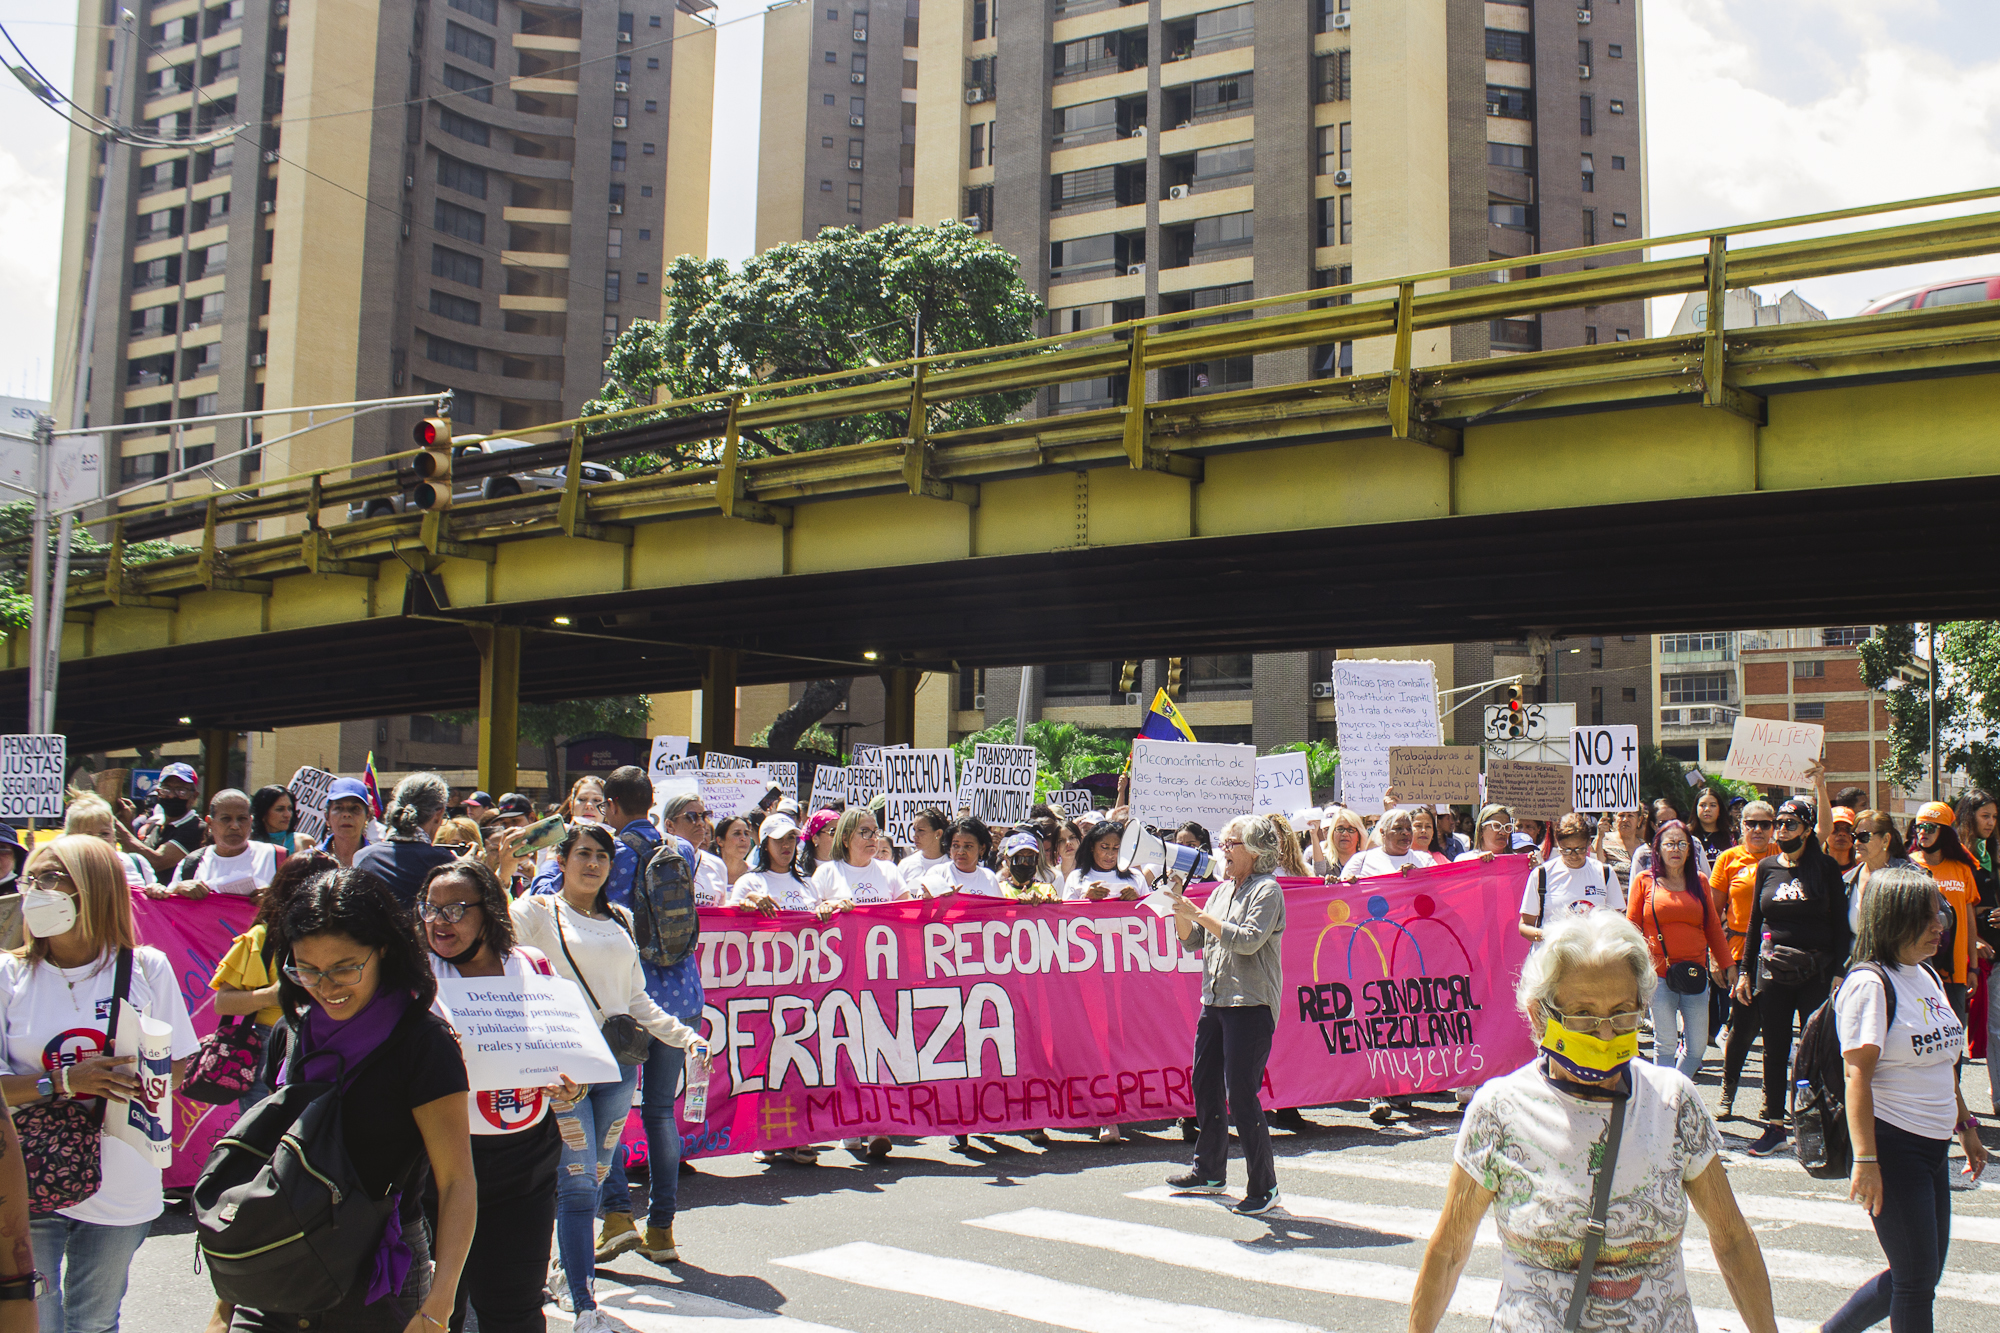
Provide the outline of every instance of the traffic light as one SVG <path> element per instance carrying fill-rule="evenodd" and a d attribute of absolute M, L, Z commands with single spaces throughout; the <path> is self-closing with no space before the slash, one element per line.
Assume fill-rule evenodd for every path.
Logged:
<path fill-rule="evenodd" d="M 1507 717 L 1507 728 L 1509 737 L 1517 739 L 1524 737 L 1526 732 L 1525 715 L 1521 698 L 1521 689 L 1518 683 L 1508 686 Z"/>
<path fill-rule="evenodd" d="M 1166 689 L 1169 697 L 1177 699 L 1181 696 L 1183 679 L 1183 659 L 1179 657 L 1168 658 L 1167 682 Z"/>
<path fill-rule="evenodd" d="M 1120 694 L 1130 693 L 1135 688 L 1139 666 L 1137 660 L 1128 660 L 1123 663 L 1119 679 L 1118 690 Z"/>
<path fill-rule="evenodd" d="M 418 509 L 425 511 L 444 510 L 452 503 L 452 429 L 449 417 L 428 417 L 417 424 L 413 431 L 413 442 L 425 451 L 414 458 L 413 465 L 418 481 L 412 494 L 413 502 Z"/>

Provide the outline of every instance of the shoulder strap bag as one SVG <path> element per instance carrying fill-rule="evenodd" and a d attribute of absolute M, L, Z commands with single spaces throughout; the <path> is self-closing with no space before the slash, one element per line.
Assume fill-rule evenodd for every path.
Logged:
<path fill-rule="evenodd" d="M 28 1183 L 30 1214 L 45 1215 L 83 1203 L 102 1187 L 102 1131 L 107 1099 L 63 1096 L 59 1092 L 46 1101 L 18 1107 L 12 1114 L 21 1142 Z M 120 1010 L 129 993 L 134 952 L 121 948 L 117 959 L 112 1002 L 104 1051 L 114 1054 Z"/>
<path fill-rule="evenodd" d="M 1700 995 L 1707 989 L 1708 978 L 1700 960 L 1689 962 L 1674 962 L 1668 949 L 1658 914 L 1656 894 L 1659 884 L 1657 873 L 1648 877 L 1647 902 L 1654 920 L 1656 937 L 1666 970 L 1662 977 L 1671 992 L 1680 995 Z M 1704 899 L 1704 926 L 1706 918 L 1706 904 Z"/>
<path fill-rule="evenodd" d="M 600 1033 L 618 1064 L 635 1066 L 644 1064 L 650 1049 L 652 1038 L 628 1012 L 605 1017 L 603 1007 L 596 999 L 583 971 L 568 948 L 563 922 L 564 905 L 559 898 L 550 904 L 557 923 L 559 943 L 577 981 L 601 1019 Z"/>
<path fill-rule="evenodd" d="M 1579 1327 L 1598 1255 L 1604 1239 L 1614 1172 L 1619 1152 L 1629 1094 L 1620 1094 L 1613 1101 L 1605 1149 L 1595 1185 L 1591 1216 L 1586 1225 L 1578 1271 L 1563 1325 L 1565 1333 L 1574 1333 Z"/>

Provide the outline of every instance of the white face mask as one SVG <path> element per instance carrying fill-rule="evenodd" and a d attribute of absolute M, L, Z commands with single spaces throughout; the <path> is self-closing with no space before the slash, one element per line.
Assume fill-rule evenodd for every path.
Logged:
<path fill-rule="evenodd" d="M 71 895 L 59 891 L 30 888 L 21 893 L 24 926 L 37 939 L 48 939 L 67 933 L 75 926 L 78 916 L 76 901 Z"/>

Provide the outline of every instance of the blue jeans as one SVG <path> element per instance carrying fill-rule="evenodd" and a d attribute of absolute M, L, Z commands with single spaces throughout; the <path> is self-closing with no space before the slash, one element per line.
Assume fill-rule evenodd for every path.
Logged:
<path fill-rule="evenodd" d="M 1887 1318 L 1894 1333 L 1932 1333 L 1934 1290 L 1943 1271 L 1950 1238 L 1951 1203 L 1947 1160 L 1950 1141 L 1929 1139 L 1909 1133 L 1878 1118 L 1874 1122 L 1883 1190 L 1879 1215 L 1871 1219 L 1890 1266 L 1858 1289 L 1823 1327 L 1823 1333 L 1857 1333 Z"/>
<path fill-rule="evenodd" d="M 1662 980 L 1653 993 L 1651 1007 L 1655 1049 L 1654 1063 L 1661 1065 L 1674 1063 L 1677 1024 L 1684 1033 L 1686 1048 L 1678 1063 L 1679 1071 L 1692 1080 L 1701 1066 L 1708 1038 L 1709 997 L 1706 988 L 1697 994 L 1683 995 L 1672 991 Z"/>
<path fill-rule="evenodd" d="M 637 1067 L 624 1067 L 625 1075 L 621 1082 L 592 1085 L 582 1101 L 567 1111 L 557 1112 L 555 1116 L 562 1147 L 557 1182 L 556 1240 L 562 1266 L 578 1312 L 596 1306 L 590 1287 L 595 1268 L 594 1230 L 601 1186 L 620 1140 L 632 1104 Z"/>
<path fill-rule="evenodd" d="M 664 1230 L 672 1227 L 676 1213 L 681 1140 L 674 1109 L 684 1071 L 685 1050 L 655 1039 L 642 1069 L 641 1116 L 647 1140 L 649 1183 L 649 1205 L 646 1225 Z M 605 1211 L 632 1212 L 624 1150 L 618 1151 L 602 1192 L 602 1206 Z"/>
<path fill-rule="evenodd" d="M 120 1308 L 127 1289 L 132 1258 L 150 1230 L 151 1221 L 127 1226 L 96 1225 L 53 1214 L 31 1218 L 30 1233 L 36 1268 L 47 1281 L 47 1292 L 38 1302 L 39 1333 L 118 1333 Z"/>

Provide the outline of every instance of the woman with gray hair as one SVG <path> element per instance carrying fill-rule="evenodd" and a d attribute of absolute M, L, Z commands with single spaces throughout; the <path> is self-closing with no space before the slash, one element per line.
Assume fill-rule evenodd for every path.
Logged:
<path fill-rule="evenodd" d="M 1770 1282 L 1757 1241 L 1741 1215 L 1720 1159 L 1721 1137 L 1693 1084 L 1677 1069 L 1636 1060 L 1639 1027 L 1656 979 L 1646 941 L 1625 916 L 1606 910 L 1554 924 L 1523 966 L 1516 1001 L 1541 1046 L 1536 1061 L 1481 1086 L 1464 1115 L 1440 1220 L 1424 1254 L 1408 1326 L 1412 1333 L 1433 1333 L 1448 1306 L 1488 1208 L 1492 1208 L 1503 1251 L 1495 1329 L 1643 1329 L 1650 1333 L 1695 1333 L 1698 1324 L 1685 1279 L 1681 1245 L 1690 1201 L 1705 1225 L 1720 1272 L 1749 1333 L 1776 1333 Z"/>
<path fill-rule="evenodd" d="M 1246 1196 L 1231 1210 L 1246 1217 L 1266 1213 L 1280 1202 L 1268 1129 L 1259 1095 L 1282 997 L 1281 945 L 1286 916 L 1283 895 L 1273 872 L 1281 857 L 1280 835 L 1270 819 L 1259 816 L 1241 816 L 1229 822 L 1215 845 L 1228 875 L 1201 907 L 1176 892 L 1174 902 L 1176 931 L 1185 945 L 1201 948 L 1203 959 L 1202 1007 L 1197 1025 L 1191 1080 L 1198 1127 L 1193 1168 L 1166 1182 L 1178 1191 L 1214 1194 L 1225 1189 L 1228 1146 L 1224 1093 L 1243 1151 L 1247 1175 Z"/>
<path fill-rule="evenodd" d="M 397 784 L 385 812 L 386 840 L 365 847 L 354 857 L 353 868 L 366 871 L 380 878 L 404 909 L 413 909 L 429 871 L 457 859 L 456 849 L 435 846 L 432 840 L 444 821 L 450 800 L 449 786 L 438 773 L 420 772 L 407 775 Z"/>
<path fill-rule="evenodd" d="M 1951 1192 L 1946 1161 L 1954 1135 L 1965 1148 L 1967 1175 L 1977 1182 L 1988 1159 L 1977 1124 L 1956 1087 L 1955 1066 L 1965 1047 L 1965 1028 L 1948 1001 L 1941 977 L 1928 961 L 1943 943 L 1945 901 L 1932 877 L 1916 866 L 1900 865 L 1874 872 L 1862 902 L 1852 965 L 1833 1002 L 1845 1069 L 1846 1115 L 1854 1161 L 1850 1197 L 1868 1210 L 1890 1267 L 1863 1284 L 1823 1328 L 1824 1333 L 1858 1333 L 1886 1318 L 1897 1333 L 1931 1329 L 1934 1294 L 1950 1241 Z"/>

